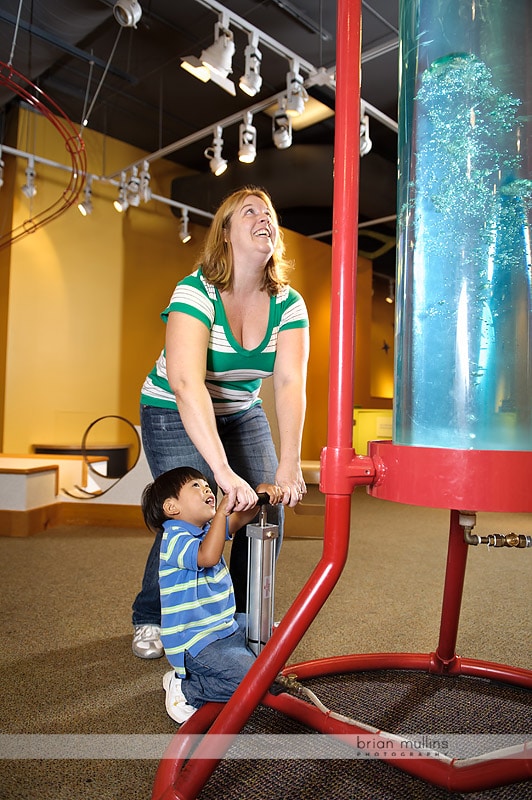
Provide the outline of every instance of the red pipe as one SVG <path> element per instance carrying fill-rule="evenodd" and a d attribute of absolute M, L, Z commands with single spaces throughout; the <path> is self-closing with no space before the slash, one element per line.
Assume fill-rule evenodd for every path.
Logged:
<path fill-rule="evenodd" d="M 453 509 L 450 514 L 450 527 L 447 560 L 438 647 L 435 654 L 434 671 L 441 672 L 448 672 L 456 658 L 456 645 L 468 550 L 468 546 L 464 540 L 464 533 L 459 521 L 459 511 Z"/>
<path fill-rule="evenodd" d="M 334 159 L 333 228 L 332 252 L 330 350 L 327 448 L 348 449 L 348 462 L 352 456 L 352 435 L 355 334 L 356 285 L 358 241 L 358 198 L 360 155 L 361 3 L 356 0 L 339 0 L 337 23 L 337 70 Z"/>
<path fill-rule="evenodd" d="M 408 670 L 435 673 L 435 653 L 428 653 L 388 652 L 390 653 L 369 653 L 344 655 L 291 664 L 282 669 L 283 676 L 294 675 L 300 680 L 327 675 L 367 671 L 392 670 Z M 532 674 L 530 670 L 499 663 L 456 656 L 445 675 L 478 677 L 510 684 L 532 690 Z"/>
<path fill-rule="evenodd" d="M 337 70 L 334 169 L 332 276 L 329 413 L 328 446 L 334 455 L 323 467 L 325 474 L 335 471 L 338 481 L 328 481 L 335 484 L 335 495 L 326 495 L 324 544 L 322 558 L 311 576 L 239 687 L 213 723 L 208 733 L 224 734 L 229 748 L 231 734 L 236 736 L 246 723 L 332 591 L 344 567 L 348 549 L 353 481 L 346 478 L 353 453 L 351 444 L 353 399 L 355 294 L 357 259 L 357 229 L 358 211 L 361 39 L 361 0 L 339 0 L 337 14 Z M 195 750 L 196 758 L 190 760 L 177 775 L 166 767 L 160 767 L 156 775 L 152 796 L 153 800 L 194 800 L 220 761 L 209 757 L 208 736 Z M 173 788 L 166 784 L 170 773 L 175 782 Z"/>
<path fill-rule="evenodd" d="M 476 762 L 459 759 L 447 761 L 428 754 L 421 757 L 408 759 L 399 757 L 406 751 L 392 747 L 388 749 L 384 746 L 391 742 L 384 731 L 370 732 L 360 725 L 352 724 L 330 717 L 314 706 L 307 702 L 286 694 L 268 697 L 267 705 L 316 731 L 336 737 L 356 750 L 361 750 L 369 753 L 383 761 L 431 784 L 443 787 L 454 792 L 463 792 L 486 789 L 530 779 L 532 772 L 531 748 L 524 743 L 520 752 L 515 754 L 495 756 Z"/>

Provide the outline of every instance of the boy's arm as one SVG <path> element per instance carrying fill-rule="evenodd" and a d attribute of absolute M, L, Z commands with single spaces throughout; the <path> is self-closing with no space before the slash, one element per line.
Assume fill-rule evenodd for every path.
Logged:
<path fill-rule="evenodd" d="M 209 529 L 199 546 L 197 559 L 198 567 L 202 568 L 215 566 L 221 559 L 226 539 L 226 529 L 228 517 L 227 510 L 228 500 L 228 496 L 225 495 L 218 506 L 216 512 Z M 252 515 L 257 511 L 252 510 Z"/>

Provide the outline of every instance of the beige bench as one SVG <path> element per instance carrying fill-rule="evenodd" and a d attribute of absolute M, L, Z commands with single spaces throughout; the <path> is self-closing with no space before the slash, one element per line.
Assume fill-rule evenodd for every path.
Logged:
<path fill-rule="evenodd" d="M 284 535 L 288 538 L 322 538 L 324 530 L 325 496 L 319 491 L 320 469 L 320 461 L 302 461 L 302 470 L 307 489 L 307 493 L 299 504 L 293 508 L 285 507 L 285 524 Z"/>

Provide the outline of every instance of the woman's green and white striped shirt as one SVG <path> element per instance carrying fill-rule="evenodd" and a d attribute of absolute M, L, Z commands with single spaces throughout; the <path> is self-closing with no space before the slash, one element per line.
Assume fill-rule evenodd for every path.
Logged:
<path fill-rule="evenodd" d="M 203 322 L 210 330 L 206 370 L 206 385 L 212 399 L 215 415 L 227 415 L 244 411 L 261 402 L 259 394 L 262 379 L 271 375 L 274 368 L 278 333 L 283 330 L 308 326 L 308 313 L 302 297 L 291 286 L 284 287 L 278 295 L 271 297 L 268 325 L 264 339 L 258 347 L 252 350 L 246 350 L 236 341 L 231 331 L 218 290 L 204 279 L 200 268 L 177 284 L 168 306 L 160 315 L 166 323 L 170 312 L 177 311 L 187 314 Z M 147 405 L 176 408 L 176 401 L 167 379 L 165 350 L 163 349 L 154 367 L 145 380 L 141 394 L 141 403 Z"/>

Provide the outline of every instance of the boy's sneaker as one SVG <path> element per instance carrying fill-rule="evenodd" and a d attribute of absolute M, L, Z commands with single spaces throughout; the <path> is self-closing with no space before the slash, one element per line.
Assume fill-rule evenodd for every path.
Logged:
<path fill-rule="evenodd" d="M 166 693 L 166 709 L 169 716 L 175 721 L 179 723 L 183 723 L 193 715 L 197 709 L 188 704 L 184 695 L 181 689 L 181 681 L 176 675 L 174 669 L 164 674 L 163 681 L 163 687 Z"/>
<path fill-rule="evenodd" d="M 153 659 L 162 657 L 164 650 L 163 645 L 160 639 L 161 628 L 156 625 L 150 625 L 139 625 L 135 626 L 134 636 L 132 643 L 132 651 L 137 657 L 145 659 Z"/>

